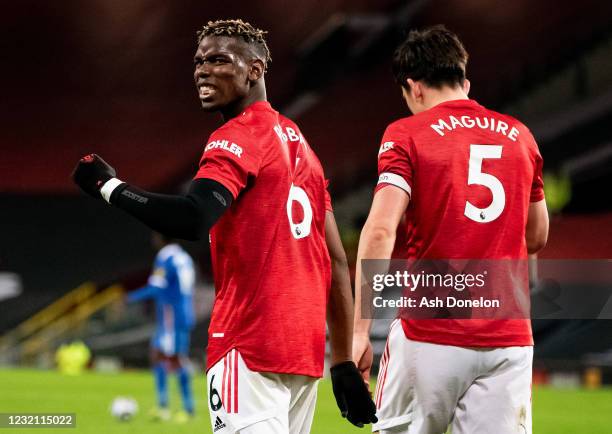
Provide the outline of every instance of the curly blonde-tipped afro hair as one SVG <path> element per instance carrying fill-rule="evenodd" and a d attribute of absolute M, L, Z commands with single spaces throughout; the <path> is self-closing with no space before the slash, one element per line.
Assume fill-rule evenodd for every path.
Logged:
<path fill-rule="evenodd" d="M 241 38 L 255 49 L 255 50 L 264 62 L 266 71 L 272 60 L 265 38 L 267 31 L 259 29 L 240 19 L 229 19 L 225 20 L 209 21 L 201 30 L 197 32 L 197 43 L 199 44 L 205 36 L 223 36 L 237 38 Z"/>

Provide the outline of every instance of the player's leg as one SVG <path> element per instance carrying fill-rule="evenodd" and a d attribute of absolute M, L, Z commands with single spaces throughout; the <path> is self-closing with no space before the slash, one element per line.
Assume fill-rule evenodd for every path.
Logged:
<path fill-rule="evenodd" d="M 153 369 L 154 373 L 156 390 L 158 406 L 161 408 L 167 408 L 168 406 L 167 373 L 165 363 L 161 357 L 155 363 Z"/>
<path fill-rule="evenodd" d="M 240 434 L 309 434 L 310 432 L 316 403 L 318 380 L 310 377 L 296 375 L 280 374 L 260 374 L 276 382 L 278 386 L 289 392 L 289 396 L 284 396 L 283 399 L 289 399 L 288 413 L 280 414 L 276 416 L 248 426 L 239 431 Z M 277 399 L 281 396 L 277 394 Z"/>
<path fill-rule="evenodd" d="M 285 375 L 286 379 L 291 391 L 291 398 L 289 412 L 289 432 L 292 434 L 306 434 L 310 433 L 312 423 L 316 404 L 318 384 L 318 379 L 297 375 Z"/>
<path fill-rule="evenodd" d="M 154 378 L 157 400 L 157 408 L 153 410 L 151 415 L 156 419 L 165 420 L 169 419 L 170 416 L 168 408 L 167 366 L 167 362 L 165 356 L 161 350 L 161 337 L 159 333 L 156 333 L 152 341 L 150 352 L 150 356 Z"/>
<path fill-rule="evenodd" d="M 452 424 L 452 434 L 488 434 L 492 432 L 499 434 L 531 434 L 532 430 L 531 413 L 531 383 L 533 347 L 509 347 L 490 350 L 482 353 L 482 365 L 486 370 L 483 375 L 479 376 L 469 388 L 459 402 Z"/>
<path fill-rule="evenodd" d="M 189 350 L 189 331 L 185 330 L 177 332 L 176 343 L 176 353 L 175 357 L 176 363 L 176 373 L 184 411 L 190 417 L 194 415 L 194 402 L 192 390 L 192 377 L 191 366 L 188 358 Z"/>
<path fill-rule="evenodd" d="M 279 418 L 274 417 L 250 425 L 240 430 L 235 434 L 268 434 L 272 433 L 275 434 L 286 433 L 288 434 L 293 432 L 288 430 L 287 423 Z"/>
<path fill-rule="evenodd" d="M 216 434 L 289 434 L 288 414 L 291 397 L 291 392 L 279 374 L 262 373 L 251 371 L 246 364 L 236 349 L 230 351 L 212 367 L 207 372 L 208 401 L 212 430 Z"/>
<path fill-rule="evenodd" d="M 386 347 L 381 362 L 375 395 L 379 422 L 373 425 L 373 430 L 384 432 L 419 434 L 444 434 L 450 422 L 457 403 L 459 399 L 477 375 L 477 351 L 464 348 L 413 341 L 406 338 L 400 322 L 395 320 L 391 327 Z"/>
<path fill-rule="evenodd" d="M 373 434 L 410 434 L 410 424 L 404 424 L 390 428 L 377 431 Z"/>

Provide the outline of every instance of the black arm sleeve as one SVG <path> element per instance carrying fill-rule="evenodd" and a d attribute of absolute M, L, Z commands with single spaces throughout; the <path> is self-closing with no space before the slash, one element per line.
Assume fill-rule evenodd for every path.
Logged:
<path fill-rule="evenodd" d="M 152 229 L 169 237 L 190 240 L 194 241 L 207 236 L 208 231 L 231 204 L 233 198 L 231 194 L 222 184 L 210 179 L 197 179 L 192 182 L 187 196 L 175 195 L 167 195 L 147 192 L 128 184 L 122 184 L 115 189 L 110 198 L 110 203 L 136 218 Z"/>

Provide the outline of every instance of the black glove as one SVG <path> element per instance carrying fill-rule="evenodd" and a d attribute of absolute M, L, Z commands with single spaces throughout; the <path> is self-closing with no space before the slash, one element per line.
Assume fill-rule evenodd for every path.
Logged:
<path fill-rule="evenodd" d="M 347 418 L 354 426 L 362 427 L 366 424 L 378 422 L 376 415 L 376 407 L 364 382 L 362 377 L 353 361 L 347 361 L 334 366 L 330 369 L 333 391 L 337 404 L 341 411 L 342 416 Z"/>
<path fill-rule="evenodd" d="M 116 170 L 112 167 L 96 154 L 89 154 L 80 159 L 72 173 L 72 179 L 84 192 L 96 198 L 101 198 L 100 189 L 108 180 L 116 176 Z"/>

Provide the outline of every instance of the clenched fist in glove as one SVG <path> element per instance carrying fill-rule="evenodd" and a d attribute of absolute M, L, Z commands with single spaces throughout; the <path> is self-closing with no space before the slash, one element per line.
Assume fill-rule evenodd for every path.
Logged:
<path fill-rule="evenodd" d="M 366 424 L 378 422 L 376 415 L 376 408 L 371 398 L 368 390 L 359 371 L 353 361 L 347 361 L 334 366 L 330 369 L 333 391 L 337 404 L 341 411 L 343 417 L 345 417 L 353 424 L 359 427 L 363 427 Z"/>
<path fill-rule="evenodd" d="M 84 192 L 96 198 L 102 198 L 100 190 L 105 183 L 116 176 L 116 170 L 112 167 L 96 154 L 89 154 L 80 159 L 72 173 L 72 179 Z"/>

